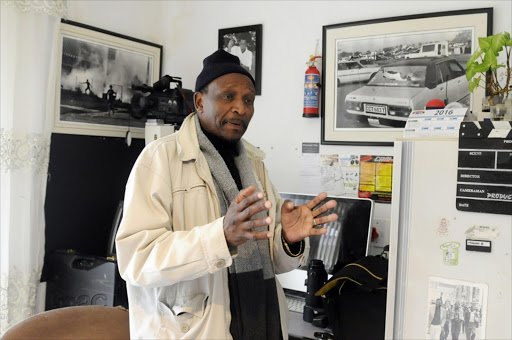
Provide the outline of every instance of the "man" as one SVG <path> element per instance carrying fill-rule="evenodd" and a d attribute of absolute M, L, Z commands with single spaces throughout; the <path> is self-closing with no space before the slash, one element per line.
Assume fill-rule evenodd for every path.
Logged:
<path fill-rule="evenodd" d="M 474 340 L 476 336 L 476 328 L 478 328 L 480 320 L 477 310 L 476 305 L 473 303 L 466 313 L 465 318 L 466 321 L 467 319 L 466 326 L 466 339 L 469 340 Z"/>
<path fill-rule="evenodd" d="M 86 91 L 89 91 L 89 95 L 91 93 L 90 84 L 89 80 L 87 78 L 86 82 L 82 82 L 81 84 L 86 84 L 86 88 L 84 92 L 84 94 L 88 92 Z"/>
<path fill-rule="evenodd" d="M 275 277 L 275 273 L 285 272 L 306 264 L 309 248 L 308 236 L 325 234 L 328 230 L 314 227 L 335 220 L 336 214 L 323 214 L 335 206 L 334 200 L 321 205 L 327 194 L 323 193 L 305 205 L 296 207 L 288 200 L 281 206 L 279 196 L 269 179 L 260 150 L 241 139 L 254 113 L 254 80 L 236 57 L 222 49 L 204 59 L 204 67 L 196 81 L 194 100 L 196 112 L 188 116 L 177 133 L 159 139 L 145 148 L 134 166 L 126 187 L 123 219 L 116 238 L 119 271 L 127 283 L 130 312 L 130 332 L 132 338 L 201 339 L 287 339 L 287 306 L 283 291 Z"/>
<path fill-rule="evenodd" d="M 439 340 L 441 336 L 441 330 L 445 323 L 446 319 L 446 313 L 443 307 L 442 299 L 441 297 L 436 300 L 435 306 L 431 306 L 429 312 L 429 316 L 428 329 L 429 339 L 435 340 Z"/>
<path fill-rule="evenodd" d="M 113 90 L 112 85 L 109 85 L 109 89 L 106 94 L 108 103 L 108 114 L 110 117 L 110 112 L 112 112 L 113 117 L 115 114 L 114 109 L 115 101 L 117 93 Z"/>
<path fill-rule="evenodd" d="M 238 57 L 243 67 L 244 67 L 249 71 L 253 70 L 252 69 L 253 58 L 253 54 L 247 47 L 247 37 L 242 37 L 239 42 L 239 46 L 234 46 L 234 41 L 230 39 L 230 43 L 228 45 L 228 52 Z"/>
<path fill-rule="evenodd" d="M 451 321 L 451 328 L 452 340 L 458 340 L 461 330 L 463 330 L 464 319 L 464 315 L 463 308 L 461 307 L 459 302 L 455 302 L 455 305 L 453 313 L 453 317 Z"/>
<path fill-rule="evenodd" d="M 453 317 L 453 310 L 451 304 L 449 300 L 444 301 L 444 308 L 446 315 L 445 323 L 444 324 L 441 330 L 441 335 L 440 339 L 443 340 L 447 340 L 450 332 L 450 324 Z"/>

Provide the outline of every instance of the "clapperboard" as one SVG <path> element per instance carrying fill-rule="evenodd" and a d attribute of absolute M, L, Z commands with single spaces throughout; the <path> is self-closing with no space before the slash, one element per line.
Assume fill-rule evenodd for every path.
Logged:
<path fill-rule="evenodd" d="M 466 211 L 512 215 L 512 122 L 504 121 L 483 121 L 479 122 L 462 122 L 459 131 L 459 140 L 456 207 L 460 211 Z"/>

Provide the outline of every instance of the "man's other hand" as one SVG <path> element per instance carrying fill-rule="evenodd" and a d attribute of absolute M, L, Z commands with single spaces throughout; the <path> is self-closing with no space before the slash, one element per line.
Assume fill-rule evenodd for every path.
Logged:
<path fill-rule="evenodd" d="M 268 217 L 256 219 L 252 219 L 253 216 L 260 212 L 269 210 L 273 204 L 269 201 L 265 201 L 263 193 L 257 191 L 254 186 L 241 190 L 236 199 L 232 201 L 225 215 L 223 226 L 227 243 L 231 246 L 238 246 L 249 240 L 271 239 L 272 233 L 268 231 L 262 232 L 256 232 L 252 230 L 272 223 L 272 218 Z"/>
<path fill-rule="evenodd" d="M 326 234 L 328 230 L 325 228 L 315 228 L 323 224 L 334 221 L 338 218 L 338 215 L 334 213 L 318 217 L 336 206 L 336 201 L 331 200 L 321 206 L 327 195 L 324 191 L 308 203 L 296 207 L 292 201 L 287 200 L 283 203 L 281 211 L 281 220 L 283 236 L 288 244 L 292 244 L 303 240 L 304 238 L 315 235 L 322 235 Z"/>

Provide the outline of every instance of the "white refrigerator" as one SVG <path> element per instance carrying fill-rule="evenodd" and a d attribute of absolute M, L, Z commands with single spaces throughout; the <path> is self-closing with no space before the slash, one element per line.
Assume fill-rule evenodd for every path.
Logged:
<path fill-rule="evenodd" d="M 441 339 L 440 332 L 445 332 L 448 339 L 512 339 L 512 287 L 511 283 L 512 261 L 512 212 L 501 214 L 458 210 L 457 205 L 464 206 L 461 190 L 471 196 L 480 196 L 480 202 L 493 204 L 495 208 L 508 210 L 512 203 L 510 194 L 512 183 L 491 184 L 490 188 L 496 188 L 504 192 L 497 200 L 486 200 L 483 193 L 462 183 L 458 160 L 460 152 L 458 138 L 448 139 L 405 139 L 395 142 L 394 155 L 392 212 L 390 230 L 389 274 L 386 321 L 386 339 Z M 470 155 L 480 152 L 494 152 L 507 162 L 512 154 L 512 150 L 479 150 L 479 145 L 472 146 L 475 150 L 463 151 Z M 508 183 L 512 170 L 503 169 L 499 170 L 488 168 L 484 172 Z M 444 312 L 436 315 L 436 304 L 439 299 Z M 437 327 L 441 318 L 444 322 Z M 454 313 L 457 304 L 457 317 Z M 467 178 L 475 176 L 465 174 Z"/>

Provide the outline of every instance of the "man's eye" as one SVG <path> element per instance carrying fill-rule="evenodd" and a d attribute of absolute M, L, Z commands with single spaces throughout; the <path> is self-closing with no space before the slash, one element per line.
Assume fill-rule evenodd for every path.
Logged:
<path fill-rule="evenodd" d="M 229 94 L 225 94 L 224 97 L 225 99 L 229 100 L 233 99 L 233 95 Z"/>
<path fill-rule="evenodd" d="M 246 104 L 251 105 L 253 104 L 253 100 L 251 99 L 247 99 L 245 100 Z"/>

